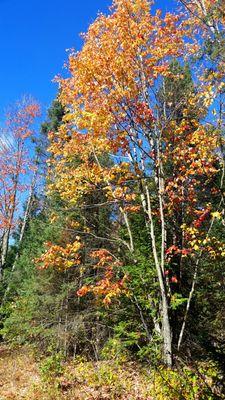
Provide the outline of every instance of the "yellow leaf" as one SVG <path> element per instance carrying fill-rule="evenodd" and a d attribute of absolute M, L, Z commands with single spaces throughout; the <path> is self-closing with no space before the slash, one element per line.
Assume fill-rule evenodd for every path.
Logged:
<path fill-rule="evenodd" d="M 220 212 L 216 211 L 217 212 L 212 212 L 211 214 L 213 218 L 221 219 L 222 217 Z"/>

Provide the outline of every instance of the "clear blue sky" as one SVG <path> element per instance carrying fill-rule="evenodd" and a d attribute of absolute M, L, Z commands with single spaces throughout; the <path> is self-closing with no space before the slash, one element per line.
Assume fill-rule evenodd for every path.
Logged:
<path fill-rule="evenodd" d="M 55 75 L 62 72 L 63 65 L 67 58 L 66 49 L 73 47 L 79 51 L 81 45 L 80 32 L 85 32 L 89 24 L 94 21 L 98 11 L 106 12 L 111 4 L 111 0 L 19 0 L 0 0 L 0 53 L 1 57 L 0 70 L 0 88 L 1 92 L 0 101 L 0 115 L 2 115 L 6 107 L 20 98 L 23 94 L 30 94 L 40 102 L 44 112 L 53 99 L 56 92 L 56 86 L 52 81 Z M 158 0 L 157 7 L 170 10 L 173 0 Z"/>

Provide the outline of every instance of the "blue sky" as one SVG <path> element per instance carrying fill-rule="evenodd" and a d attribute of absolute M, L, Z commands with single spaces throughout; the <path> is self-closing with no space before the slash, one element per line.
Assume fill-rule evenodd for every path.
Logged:
<path fill-rule="evenodd" d="M 43 112 L 47 109 L 54 97 L 57 87 L 52 81 L 55 76 L 63 71 L 63 65 L 67 58 L 66 49 L 74 47 L 78 51 L 81 46 L 81 40 L 78 34 L 87 30 L 89 24 L 94 21 L 98 11 L 106 12 L 111 4 L 111 0 L 19 0 L 0 0 L 0 52 L 1 56 L 0 73 L 0 86 L 1 90 L 0 103 L 0 115 L 1 117 L 8 105 L 16 101 L 24 94 L 29 94 L 38 100 L 42 106 Z M 170 9 L 174 0 L 158 0 L 156 5 L 162 8 Z"/>

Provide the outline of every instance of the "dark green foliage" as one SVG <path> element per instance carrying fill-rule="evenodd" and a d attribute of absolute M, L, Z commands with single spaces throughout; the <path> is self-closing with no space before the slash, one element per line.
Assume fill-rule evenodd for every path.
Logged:
<path fill-rule="evenodd" d="M 58 100 L 54 100 L 52 104 L 47 113 L 47 120 L 41 124 L 41 128 L 40 131 L 41 135 L 39 136 L 38 140 L 35 141 L 36 145 L 36 152 L 38 157 L 39 163 L 43 162 L 45 167 L 46 158 L 50 157 L 49 156 L 47 149 L 49 144 L 48 139 L 48 134 L 52 131 L 56 131 L 59 127 L 62 121 L 62 119 L 65 114 L 65 113 L 64 109 L 61 104 Z"/>
<path fill-rule="evenodd" d="M 13 279 L 10 283 L 10 292 L 7 297 L 7 301 L 2 309 L 4 317 L 4 327 L 1 332 L 5 340 L 15 344 L 33 343 L 43 351 L 47 351 L 49 347 L 58 351 L 61 350 L 65 354 L 84 352 L 94 352 L 93 344 L 94 340 L 94 335 L 93 328 L 96 321 L 96 309 L 87 301 L 80 301 L 76 294 L 80 284 L 80 274 L 79 269 L 75 268 L 67 272 L 58 272 L 50 269 L 45 271 L 37 269 L 34 259 L 40 256 L 44 250 L 44 242 L 49 241 L 57 242 L 59 236 L 61 232 L 62 227 L 61 223 L 51 224 L 43 212 L 30 222 L 17 267 L 13 275 Z M 100 336 L 105 333 L 101 329 Z"/>
<path fill-rule="evenodd" d="M 58 100 L 54 100 L 52 104 L 52 105 L 48 111 L 48 118 L 46 122 L 42 123 L 41 128 L 41 132 L 46 135 L 51 131 L 57 131 L 61 123 L 62 119 L 65 114 L 64 108 L 63 108 L 61 104 Z"/>

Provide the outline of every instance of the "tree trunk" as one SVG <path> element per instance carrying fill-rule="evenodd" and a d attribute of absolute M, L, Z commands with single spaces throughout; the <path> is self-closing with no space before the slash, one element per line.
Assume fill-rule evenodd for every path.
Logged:
<path fill-rule="evenodd" d="M 149 191 L 148 187 L 146 185 L 146 192 L 148 212 L 149 217 L 150 231 L 152 246 L 153 253 L 158 280 L 160 289 L 161 299 L 161 305 L 160 314 L 162 326 L 161 332 L 163 343 L 163 360 L 168 367 L 172 366 L 172 339 L 171 328 L 169 318 L 169 311 L 167 299 L 166 288 L 166 284 L 163 277 L 163 273 L 162 268 L 160 264 L 157 252 L 156 243 L 156 239 L 155 235 L 154 224 L 151 207 L 151 203 Z"/>
<path fill-rule="evenodd" d="M 172 365 L 172 337 L 170 323 L 169 319 L 168 306 L 166 296 L 163 296 L 162 305 L 162 327 L 163 347 L 163 355 L 165 364 L 169 367 L 173 366 Z"/>
<path fill-rule="evenodd" d="M 7 255 L 8 251 L 8 247 L 9 239 L 10 229 L 8 228 L 4 233 L 2 239 L 1 248 L 0 265 L 0 279 L 2 279 L 3 275 L 3 269 L 5 265 Z"/>

